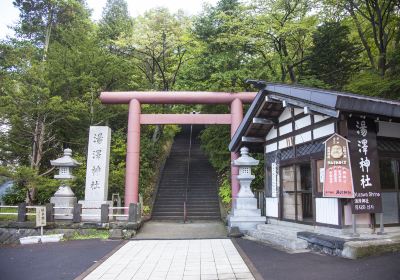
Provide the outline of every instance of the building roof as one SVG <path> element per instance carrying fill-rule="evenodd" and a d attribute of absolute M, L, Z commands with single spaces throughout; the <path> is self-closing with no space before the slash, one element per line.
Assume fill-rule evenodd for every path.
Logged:
<path fill-rule="evenodd" d="M 364 114 L 372 115 L 384 119 L 400 121 L 400 102 L 398 101 L 361 95 L 345 92 L 341 92 L 291 85 L 272 83 L 268 83 L 261 81 L 254 82 L 260 90 L 253 101 L 244 118 L 232 139 L 229 145 L 229 150 L 237 152 L 244 145 L 249 148 L 251 152 L 262 152 L 265 136 L 271 127 L 278 122 L 278 118 L 286 105 L 302 108 L 306 107 L 309 111 L 328 116 L 338 118 L 341 113 Z"/>

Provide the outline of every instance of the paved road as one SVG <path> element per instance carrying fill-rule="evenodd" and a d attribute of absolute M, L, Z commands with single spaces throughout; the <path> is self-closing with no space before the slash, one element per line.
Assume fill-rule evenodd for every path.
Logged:
<path fill-rule="evenodd" d="M 121 241 L 87 240 L 76 240 L 71 241 L 56 243 L 39 244 L 19 246 L 12 246 L 0 247 L 0 279 L 9 280 L 23 280 L 27 279 L 32 280 L 52 280 L 73 279 L 79 275 L 119 245 Z"/>
<path fill-rule="evenodd" d="M 377 257 L 373 257 L 357 260 L 351 260 L 312 253 L 306 253 L 290 254 L 276 250 L 264 244 L 243 239 L 236 239 L 237 243 L 251 261 L 263 278 L 267 280 L 290 280 L 294 279 L 299 280 L 331 280 L 356 280 L 360 279 L 367 280 L 371 279 L 388 280 L 396 280 L 400 279 L 400 253 L 390 254 Z"/>
<path fill-rule="evenodd" d="M 241 239 L 235 240 L 265 280 L 287 280 L 291 279 L 302 280 L 334 280 L 362 280 L 374 279 L 385 280 L 400 280 L 400 253 L 386 255 L 378 257 L 372 257 L 359 260 L 350 260 L 311 253 L 288 254 L 277 250 L 260 243 Z M 0 279 L 12 280 L 27 279 L 34 280 L 38 279 L 45 280 L 73 279 L 82 273 L 94 263 L 110 252 L 119 245 L 120 241 L 84 240 L 48 244 L 0 247 Z"/>

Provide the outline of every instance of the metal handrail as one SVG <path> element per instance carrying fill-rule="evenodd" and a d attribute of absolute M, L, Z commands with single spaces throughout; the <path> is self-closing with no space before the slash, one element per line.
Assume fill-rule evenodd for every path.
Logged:
<path fill-rule="evenodd" d="M 191 156 L 192 138 L 192 132 L 193 126 L 191 123 L 190 127 L 190 131 L 189 146 L 188 161 L 187 168 L 186 183 L 185 194 L 184 209 L 184 223 L 186 223 L 187 217 L 187 205 L 186 207 L 187 201 L 188 192 L 189 180 L 190 168 Z"/>

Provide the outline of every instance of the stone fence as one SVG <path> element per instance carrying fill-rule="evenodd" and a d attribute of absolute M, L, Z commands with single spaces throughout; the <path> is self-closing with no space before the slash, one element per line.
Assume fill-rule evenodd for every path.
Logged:
<path fill-rule="evenodd" d="M 135 235 L 142 223 L 141 210 L 140 204 L 131 203 L 128 207 L 111 207 L 107 204 L 103 204 L 100 208 L 82 208 L 82 205 L 77 203 L 72 207 L 54 207 L 54 204 L 49 203 L 45 205 L 46 209 L 46 225 L 44 229 L 45 234 L 63 233 L 66 238 L 72 237 L 77 234 L 80 235 L 90 235 L 94 232 L 109 232 L 110 239 L 116 235 L 120 238 L 130 238 Z M 18 244 L 21 237 L 36 235 L 40 234 L 40 230 L 36 226 L 36 220 L 28 217 L 36 217 L 36 208 L 39 206 L 29 206 L 24 203 L 22 203 L 17 206 L 10 206 L 0 205 L 0 210 L 9 209 L 11 210 L 0 211 L 0 244 Z M 100 214 L 83 214 L 82 210 L 96 210 Z M 57 210 L 64 210 L 69 212 L 66 214 L 56 214 Z M 69 216 L 69 220 L 64 218 Z M 86 220 L 90 217 L 90 221 Z"/>

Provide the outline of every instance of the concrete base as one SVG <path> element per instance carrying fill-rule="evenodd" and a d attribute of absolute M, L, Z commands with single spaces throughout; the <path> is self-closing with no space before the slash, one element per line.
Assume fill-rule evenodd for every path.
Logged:
<path fill-rule="evenodd" d="M 238 197 L 233 202 L 233 206 L 231 215 L 229 215 L 228 220 L 228 227 L 230 228 L 234 227 L 238 227 L 240 231 L 245 232 L 255 229 L 258 224 L 264 224 L 266 221 L 266 217 L 261 216 L 261 210 L 257 208 L 257 199 L 253 197 L 244 197 L 242 198 Z"/>
<path fill-rule="evenodd" d="M 55 208 L 56 207 L 73 207 L 76 202 L 77 202 L 77 198 L 75 197 L 51 197 L 50 202 L 50 203 L 54 203 Z M 54 209 L 55 219 L 56 220 L 72 220 L 73 216 L 73 210 L 72 208 L 70 209 Z"/>
<path fill-rule="evenodd" d="M 111 208 L 112 206 L 112 201 L 88 201 L 82 200 L 78 202 L 80 203 L 78 204 L 82 204 L 82 221 L 100 222 L 101 218 L 101 209 L 100 209 L 102 204 L 108 204 Z"/>

